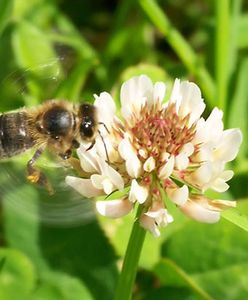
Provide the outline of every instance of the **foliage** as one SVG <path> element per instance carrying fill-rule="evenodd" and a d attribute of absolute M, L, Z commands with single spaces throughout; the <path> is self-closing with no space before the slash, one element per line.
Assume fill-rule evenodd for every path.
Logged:
<path fill-rule="evenodd" d="M 37 105 L 47 99 L 57 98 L 75 102 L 85 101 L 93 102 L 93 94 L 106 90 L 111 91 L 118 101 L 118 90 L 123 81 L 136 74 L 146 73 L 154 80 L 166 81 L 169 89 L 176 77 L 194 80 L 201 88 L 209 110 L 216 105 L 225 111 L 225 127 L 241 127 L 244 138 L 239 157 L 232 166 L 236 174 L 230 183 L 231 188 L 225 198 L 233 198 L 239 202 L 238 210 L 224 213 L 220 223 L 213 225 L 199 224 L 187 219 L 179 213 L 175 213 L 175 222 L 165 229 L 160 240 L 147 235 L 142 253 L 133 299 L 228 299 L 242 300 L 248 296 L 248 258 L 247 254 L 248 238 L 247 234 L 248 194 L 247 186 L 248 174 L 248 117 L 248 40 L 247 36 L 248 24 L 247 4 L 239 0 L 201 1 L 178 0 L 100 1 L 93 1 L 37 0 L 0 0 L 0 100 L 0 111 L 4 112 L 24 106 Z M 63 179 L 72 170 L 60 167 L 48 154 L 40 163 L 59 192 L 50 197 L 45 191 L 29 185 L 25 180 L 25 165 L 30 154 L 1 163 L 0 176 L 0 194 L 2 206 L 1 219 L 0 280 L 0 298 L 8 300 L 21 299 L 63 299 L 67 300 L 80 299 L 113 299 L 118 275 L 118 258 L 123 257 L 134 218 L 129 216 L 121 220 L 96 219 L 92 204 L 64 186 Z"/>

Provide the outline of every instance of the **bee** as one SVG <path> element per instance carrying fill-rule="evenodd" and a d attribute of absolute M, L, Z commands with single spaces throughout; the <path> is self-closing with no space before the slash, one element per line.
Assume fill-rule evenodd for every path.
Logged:
<path fill-rule="evenodd" d="M 72 154 L 72 150 L 79 147 L 81 142 L 91 142 L 89 149 L 93 147 L 100 122 L 98 122 L 96 108 L 94 105 L 86 103 L 82 104 L 73 104 L 67 101 L 55 100 L 48 100 L 39 106 L 32 108 L 23 108 L 16 111 L 4 113 L 0 115 L 0 160 L 12 157 L 25 152 L 29 149 L 35 148 L 36 150 L 32 158 L 27 162 L 27 179 L 31 182 L 45 187 L 52 193 L 52 189 L 45 175 L 35 167 L 35 163 L 45 150 L 48 149 L 60 157 L 64 160 L 68 160 Z"/>

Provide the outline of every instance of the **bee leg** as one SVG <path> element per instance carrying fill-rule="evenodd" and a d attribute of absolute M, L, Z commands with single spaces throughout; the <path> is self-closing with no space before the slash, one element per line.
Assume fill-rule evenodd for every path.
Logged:
<path fill-rule="evenodd" d="M 88 151 L 93 148 L 93 147 L 95 144 L 95 140 L 93 140 L 89 147 L 85 150 Z"/>
<path fill-rule="evenodd" d="M 44 173 L 41 172 L 41 171 L 34 167 L 35 162 L 37 161 L 43 152 L 44 150 L 43 148 L 39 148 L 35 153 L 32 158 L 28 161 L 27 166 L 27 180 L 32 183 L 34 184 L 38 184 L 38 185 L 46 188 L 50 195 L 54 193 L 54 191 L 47 178 Z"/>

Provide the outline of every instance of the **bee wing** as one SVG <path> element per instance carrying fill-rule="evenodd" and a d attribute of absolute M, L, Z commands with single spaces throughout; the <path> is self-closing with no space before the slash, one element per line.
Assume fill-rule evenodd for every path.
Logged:
<path fill-rule="evenodd" d="M 9 211 L 13 211 L 26 218 L 55 226 L 74 226 L 91 222 L 96 218 L 94 200 L 85 198 L 69 187 L 67 187 L 64 181 L 66 170 L 63 168 L 53 168 L 48 172 L 56 175 L 56 181 L 52 180 L 51 184 L 53 185 L 55 192 L 53 195 L 49 195 L 46 189 L 33 185 L 32 185 L 25 180 L 25 168 L 20 168 L 18 164 L 14 164 L 12 160 L 9 162 L 2 162 L 0 169 L 0 197 L 3 202 L 3 206 Z"/>

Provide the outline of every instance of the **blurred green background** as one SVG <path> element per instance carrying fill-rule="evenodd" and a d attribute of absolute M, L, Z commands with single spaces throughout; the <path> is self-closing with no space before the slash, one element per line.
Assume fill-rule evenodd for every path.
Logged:
<path fill-rule="evenodd" d="M 53 98 L 77 102 L 93 101 L 93 94 L 108 90 L 118 101 L 118 92 L 122 82 L 134 75 L 146 73 L 154 80 L 167 81 L 169 90 L 175 78 L 184 78 L 195 82 L 201 87 L 207 106 L 205 115 L 216 105 L 224 111 L 226 128 L 240 127 L 243 132 L 244 140 L 237 161 L 231 165 L 236 175 L 231 181 L 229 191 L 219 197 L 239 200 L 239 212 L 244 215 L 248 214 L 248 138 L 248 2 L 239 0 L 201 1 L 178 0 L 100 1 L 76 0 L 0 0 L 0 111 L 4 112 L 24 106 L 32 106 Z M 82 299 L 111 300 L 114 295 L 121 258 L 124 254 L 134 216 L 114 221 L 95 216 L 92 204 L 64 186 L 63 179 L 71 170 L 60 167 L 46 156 L 41 164 L 49 174 L 49 178 L 57 187 L 56 195 L 49 197 L 45 191 L 32 186 L 25 181 L 25 164 L 31 154 L 0 164 L 0 195 L 1 199 L 0 230 L 0 299 L 7 300 L 77 300 Z M 178 212 L 174 212 L 175 222 L 162 230 L 162 238 L 156 239 L 147 234 L 135 286 L 133 299 L 141 300 L 176 299 L 213 299 L 242 300 L 248 298 L 248 237 L 247 232 L 224 219 L 214 225 L 199 224 L 186 218 Z M 243 217 L 241 226 L 248 231 L 247 218 Z"/>

